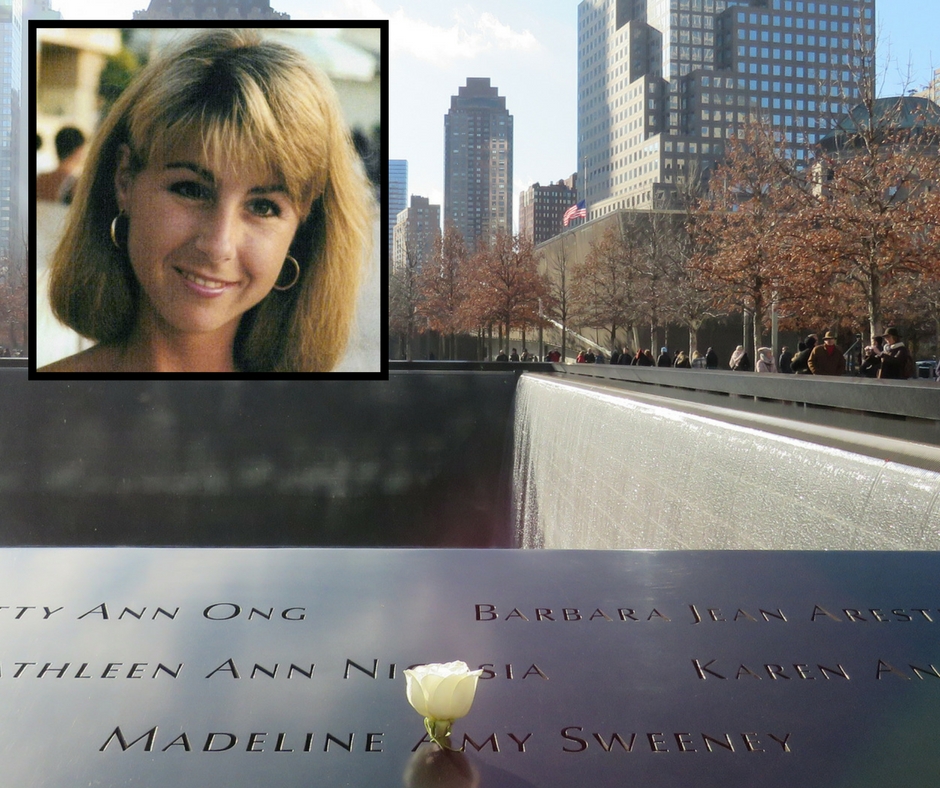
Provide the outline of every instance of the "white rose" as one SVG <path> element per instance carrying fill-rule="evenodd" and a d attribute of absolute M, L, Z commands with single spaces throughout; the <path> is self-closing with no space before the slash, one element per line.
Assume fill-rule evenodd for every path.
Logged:
<path fill-rule="evenodd" d="M 467 715 L 472 707 L 478 680 L 483 670 L 470 671 L 466 663 L 459 661 L 442 664 L 428 664 L 405 670 L 407 699 L 419 714 L 433 721 L 453 721 Z"/>

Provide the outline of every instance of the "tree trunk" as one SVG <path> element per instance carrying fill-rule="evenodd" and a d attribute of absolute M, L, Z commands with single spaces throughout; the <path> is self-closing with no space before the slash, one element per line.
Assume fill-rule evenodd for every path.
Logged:
<path fill-rule="evenodd" d="M 763 299 L 759 297 L 755 299 L 755 308 L 752 316 L 753 322 L 752 328 L 753 332 L 753 356 L 751 354 L 752 368 L 755 372 L 757 368 L 758 348 L 763 346 L 762 338 L 763 334 Z"/>
<path fill-rule="evenodd" d="M 870 289 L 869 308 L 870 334 L 869 341 L 873 342 L 874 336 L 881 335 L 883 329 L 882 322 L 882 298 L 880 277 L 876 271 L 872 271 L 870 275 Z"/>
<path fill-rule="evenodd" d="M 742 309 L 742 345 L 746 353 L 747 352 L 749 341 L 749 330 L 748 323 L 749 313 L 747 308 L 745 305 Z"/>

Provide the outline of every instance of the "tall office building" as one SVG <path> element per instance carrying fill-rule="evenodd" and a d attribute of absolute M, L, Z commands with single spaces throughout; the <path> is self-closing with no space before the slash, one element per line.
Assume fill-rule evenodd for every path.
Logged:
<path fill-rule="evenodd" d="M 816 142 L 859 100 L 858 74 L 872 74 L 875 0 L 812 2 L 805 0 L 581 0 L 578 11 L 578 151 L 580 196 L 586 199 L 590 219 L 623 208 L 648 208 L 667 203 L 671 195 L 694 179 L 706 178 L 728 139 L 741 134 L 746 123 L 761 118 L 779 130 L 795 158 L 805 158 L 807 146 Z"/>
<path fill-rule="evenodd" d="M 513 133 L 513 119 L 506 108 L 506 101 L 490 83 L 490 78 L 468 78 L 466 86 L 460 87 L 456 96 L 452 96 L 450 109 L 445 117 L 445 163 L 444 222 L 453 226 L 462 234 L 468 249 L 473 250 L 479 241 L 490 245 L 498 232 L 512 233 Z"/>
<path fill-rule="evenodd" d="M 22 239 L 19 205 L 16 195 L 20 173 L 19 138 L 20 113 L 24 107 L 21 74 L 23 37 L 21 0 L 0 0 L 0 37 L 3 55 L 0 59 L 0 258 L 7 258 Z"/>
<path fill-rule="evenodd" d="M 409 207 L 399 213 L 394 230 L 394 240 L 392 262 L 393 270 L 404 266 L 410 262 L 416 269 L 420 269 L 433 256 L 435 240 L 441 236 L 440 217 L 440 205 L 430 204 L 428 197 L 412 195 Z"/>
<path fill-rule="evenodd" d="M 407 208 L 408 182 L 408 173 L 407 160 L 394 160 L 390 159 L 388 163 L 388 190 L 387 243 L 389 260 L 393 260 L 394 232 L 398 214 Z"/>

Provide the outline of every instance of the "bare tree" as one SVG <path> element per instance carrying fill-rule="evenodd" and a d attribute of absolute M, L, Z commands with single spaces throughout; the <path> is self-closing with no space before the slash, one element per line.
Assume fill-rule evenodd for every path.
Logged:
<path fill-rule="evenodd" d="M 410 248 L 406 250 L 405 264 L 394 268 L 390 274 L 389 293 L 389 329 L 399 335 L 399 345 L 404 356 L 408 361 L 412 361 L 412 348 L 414 337 L 418 331 L 419 311 L 421 296 L 419 284 L 420 267 L 417 252 Z"/>
<path fill-rule="evenodd" d="M 666 328 L 670 320 L 678 317 L 675 310 L 678 284 L 682 276 L 681 267 L 684 261 L 676 254 L 680 225 L 674 212 L 657 208 L 650 211 L 626 212 L 621 215 L 621 236 L 624 243 L 632 248 L 637 282 L 636 305 L 631 322 L 634 327 L 639 319 L 645 320 L 650 327 L 651 344 L 654 348 L 659 345 L 659 330 L 663 330 L 662 341 L 666 342 Z M 633 343 L 638 344 L 638 338 L 634 329 Z"/>
<path fill-rule="evenodd" d="M 531 242 L 521 236 L 498 233 L 492 245 L 487 248 L 481 248 L 471 259 L 469 289 L 469 305 L 474 324 L 482 326 L 494 324 L 500 326 L 500 333 L 508 339 L 510 331 L 515 328 L 525 331 L 527 327 L 536 326 L 540 324 L 539 299 L 545 299 L 547 288 L 545 280 L 538 272 L 538 262 Z"/>
<path fill-rule="evenodd" d="M 468 328 L 469 276 L 467 251 L 461 233 L 451 225 L 446 224 L 443 236 L 438 236 L 435 240 L 432 260 L 422 267 L 419 283 L 421 297 L 419 312 L 426 319 L 428 327 L 438 332 L 449 341 L 449 351 L 445 345 L 445 353 L 452 358 L 456 358 L 456 334 Z"/>
<path fill-rule="evenodd" d="M 689 263 L 698 284 L 710 287 L 716 298 L 716 305 L 728 311 L 742 310 L 753 315 L 753 351 L 762 345 L 766 319 L 771 304 L 787 292 L 790 267 L 784 252 L 787 243 L 789 222 L 800 204 L 801 192 L 781 136 L 764 124 L 757 123 L 746 126 L 740 138 L 729 140 L 724 159 L 711 180 L 710 193 L 694 207 L 694 240 L 699 248 Z"/>
<path fill-rule="evenodd" d="M 630 236 L 625 236 L 619 227 L 609 226 L 600 239 L 592 243 L 583 263 L 574 270 L 572 280 L 572 298 L 578 322 L 584 326 L 604 331 L 609 335 L 608 348 L 616 348 L 618 331 L 622 329 L 630 330 L 634 325 L 640 300 L 639 253 Z"/>
<path fill-rule="evenodd" d="M 544 313 L 558 320 L 561 327 L 561 351 L 562 359 L 566 358 L 568 328 L 572 315 L 573 302 L 572 289 L 572 277 L 574 266 L 574 258 L 568 251 L 566 242 L 574 236 L 563 235 L 546 259 L 546 300 L 543 306 Z"/>
<path fill-rule="evenodd" d="M 794 257 L 795 265 L 825 289 L 840 295 L 839 309 L 866 314 L 870 335 L 880 334 L 886 312 L 897 312 L 900 304 L 889 302 L 889 295 L 907 278 L 936 278 L 940 272 L 940 255 L 938 210 L 940 175 L 940 109 L 926 101 L 909 97 L 878 99 L 866 94 L 837 131 L 823 142 L 823 149 L 813 169 L 814 187 L 811 199 L 799 216 L 807 232 Z"/>

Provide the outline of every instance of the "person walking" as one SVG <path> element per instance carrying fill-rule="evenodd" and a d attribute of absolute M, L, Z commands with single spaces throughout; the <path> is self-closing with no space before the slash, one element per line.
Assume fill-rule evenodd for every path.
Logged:
<path fill-rule="evenodd" d="M 752 367 L 751 362 L 747 353 L 742 345 L 738 345 L 733 354 L 729 362 L 729 366 L 732 371 L 748 372 L 752 371 Z"/>
<path fill-rule="evenodd" d="M 717 370 L 719 365 L 719 361 L 717 353 L 713 349 L 712 347 L 709 347 L 706 352 L 705 356 L 706 364 L 705 363 L 706 369 Z"/>
<path fill-rule="evenodd" d="M 885 346 L 881 354 L 881 368 L 877 377 L 884 379 L 909 379 L 916 376 L 916 367 L 912 356 L 900 338 L 897 328 L 891 327 L 884 331 Z"/>
<path fill-rule="evenodd" d="M 812 374 L 824 376 L 840 376 L 844 375 L 846 367 L 844 355 L 836 344 L 836 336 L 827 330 L 823 338 L 823 343 L 814 346 L 807 359 L 807 366 Z"/>
<path fill-rule="evenodd" d="M 881 362 L 880 353 L 875 344 L 864 348 L 862 361 L 859 368 L 860 375 L 869 378 L 877 378 L 881 368 Z"/>
<path fill-rule="evenodd" d="M 809 334 L 805 341 L 798 344 L 798 350 L 791 360 L 791 368 L 794 373 L 799 374 L 811 374 L 808 365 L 808 360 L 809 356 L 817 342 L 817 338 L 815 334 Z"/>
<path fill-rule="evenodd" d="M 762 347 L 758 349 L 757 373 L 773 373 L 777 372 L 772 349 L 767 347 Z"/>

